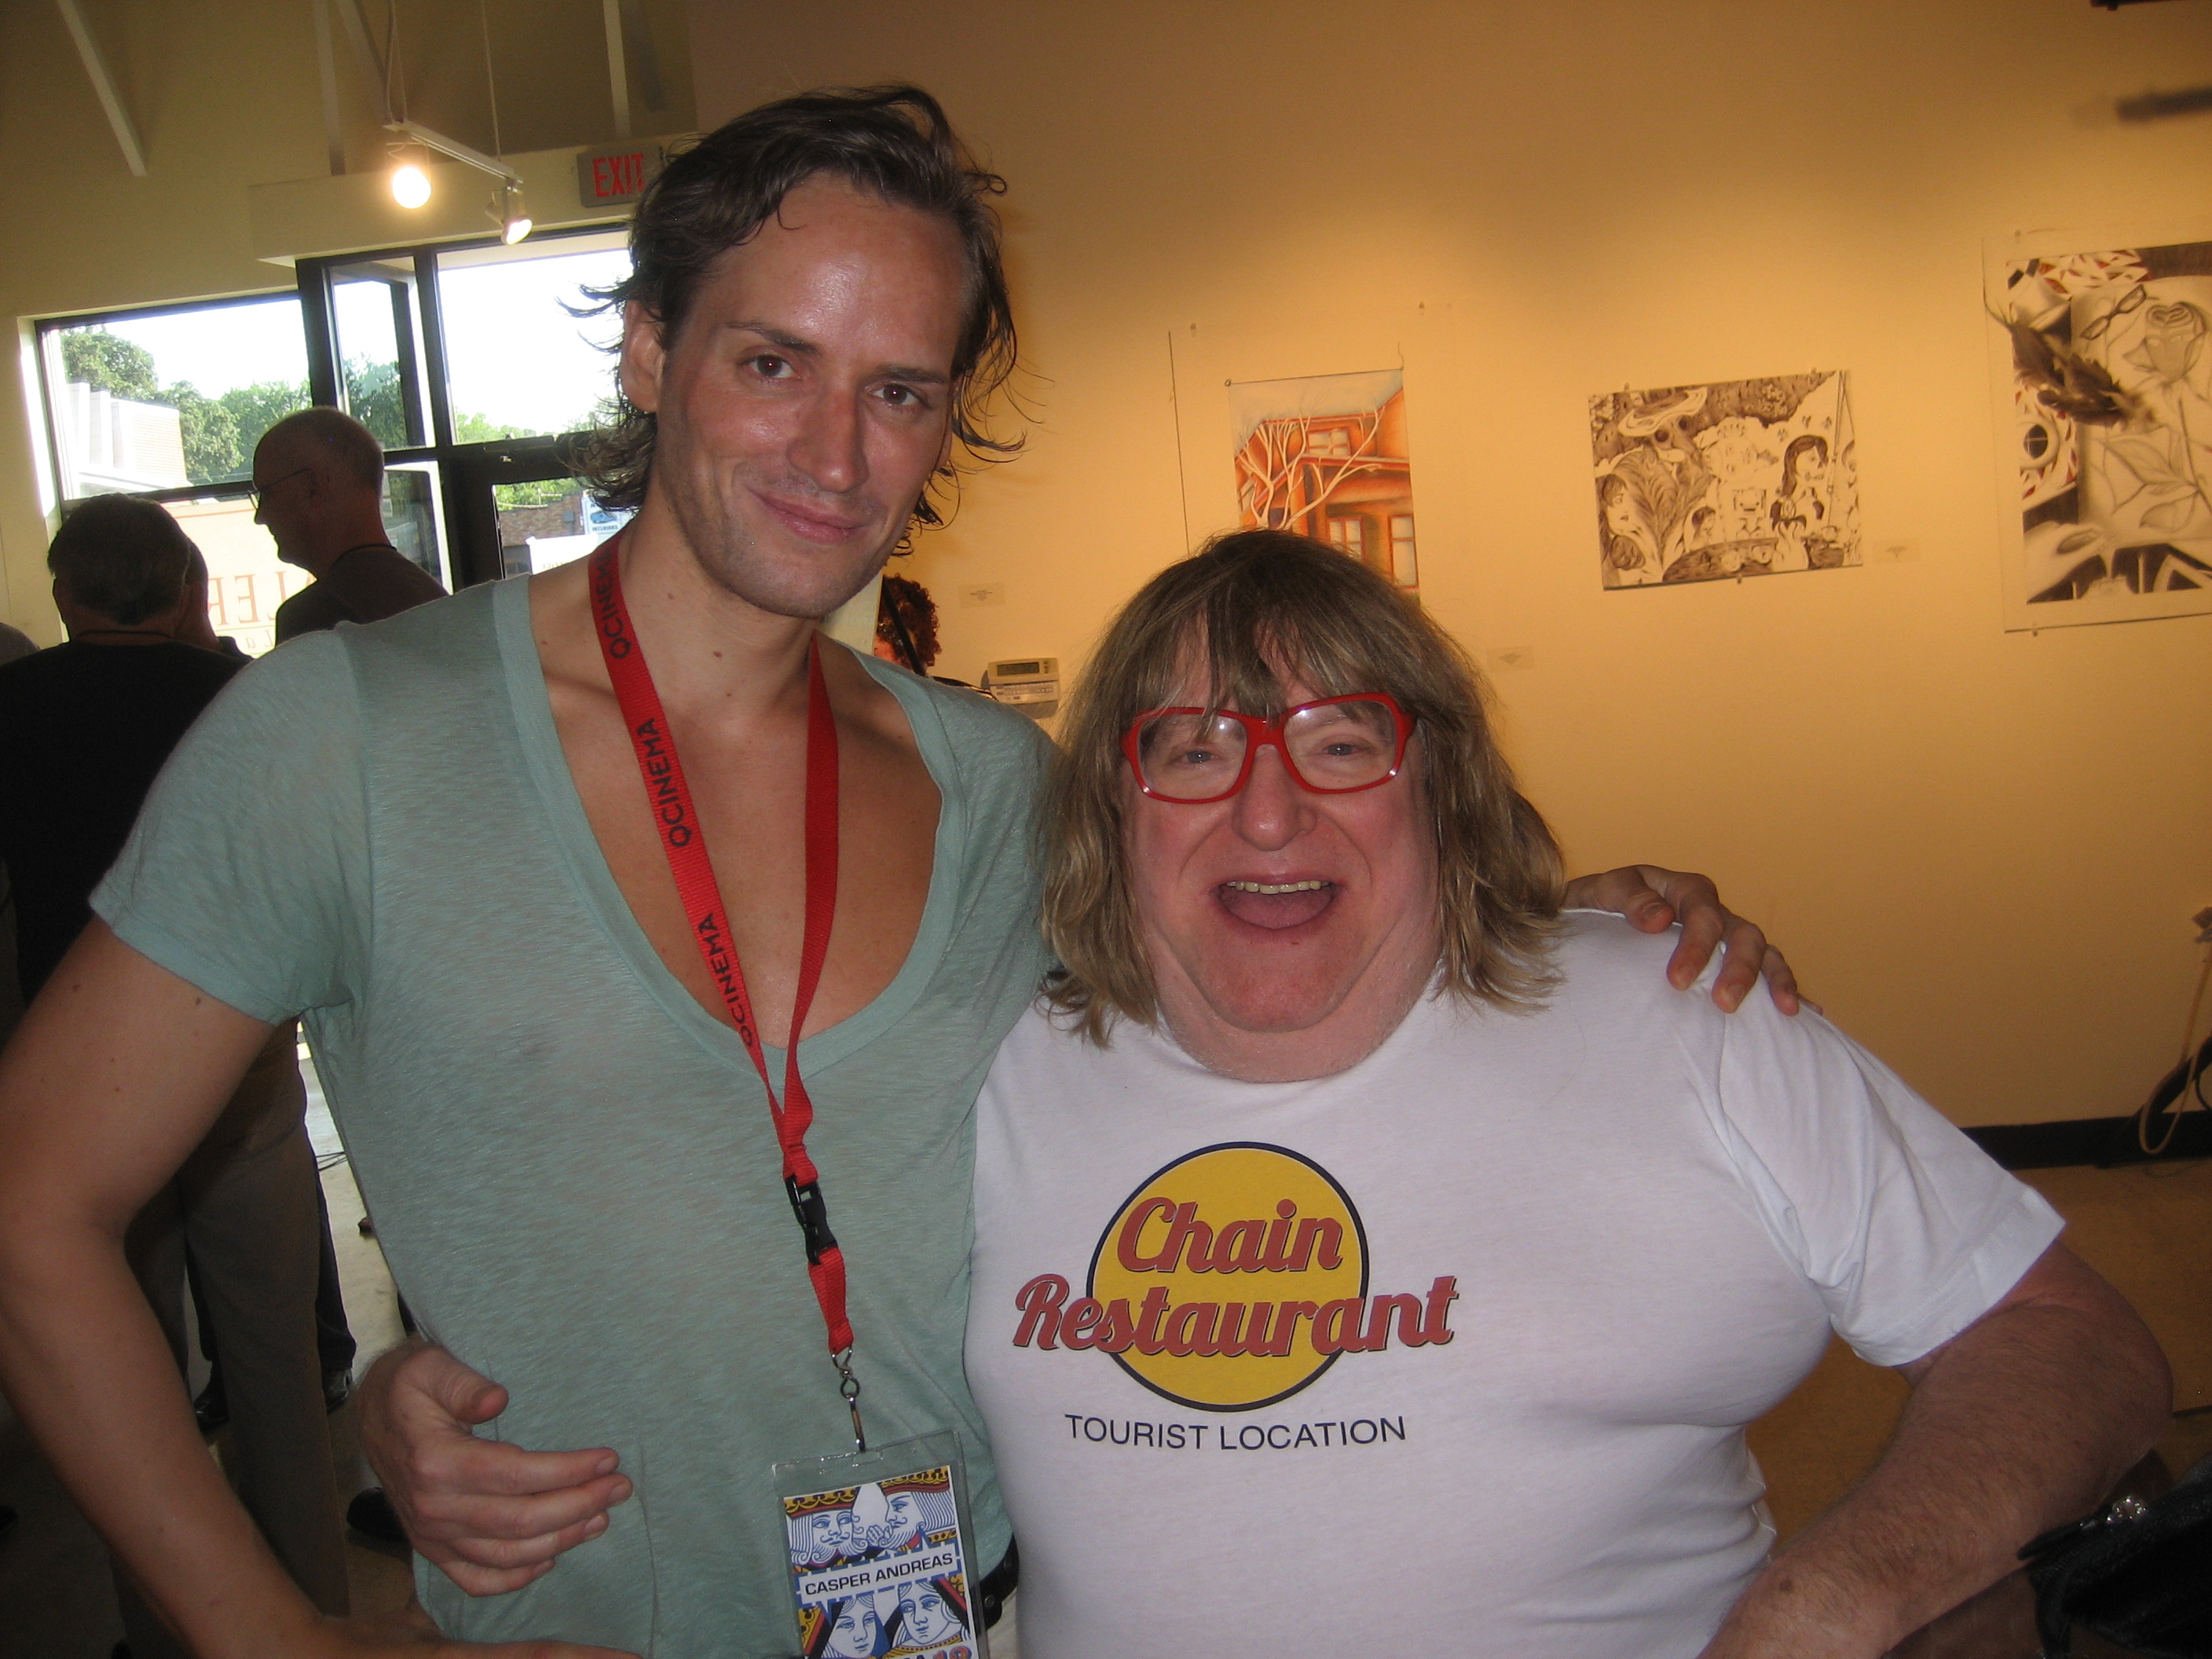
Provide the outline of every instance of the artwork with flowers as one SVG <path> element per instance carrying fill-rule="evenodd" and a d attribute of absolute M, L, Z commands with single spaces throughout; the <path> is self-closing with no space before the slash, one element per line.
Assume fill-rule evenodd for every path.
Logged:
<path fill-rule="evenodd" d="M 2012 252 L 1992 260 L 1991 312 L 2002 330 L 1999 376 L 2000 469 L 2016 503 L 2006 522 L 2008 623 L 2020 629 L 2212 611 L 2212 241 L 2187 241 L 2067 252 Z"/>

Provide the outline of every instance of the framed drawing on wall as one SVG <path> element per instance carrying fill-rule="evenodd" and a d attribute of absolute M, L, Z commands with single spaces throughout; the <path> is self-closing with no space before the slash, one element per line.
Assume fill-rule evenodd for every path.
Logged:
<path fill-rule="evenodd" d="M 1228 383 L 1235 451 L 1232 459 L 1241 528 L 1284 528 L 1324 540 L 1372 567 L 1410 594 L 1419 589 L 1418 550 L 1401 368 L 1311 376 Z"/>
<path fill-rule="evenodd" d="M 1990 243 L 1987 276 L 2006 625 L 2011 630 L 2146 619 L 2212 611 L 2212 231 L 2197 237 L 2036 234 Z"/>
<path fill-rule="evenodd" d="M 1589 399 L 1601 582 L 1610 590 L 1842 568 L 1860 563 L 1856 454 L 1845 375 L 1841 370 L 1601 393 Z"/>

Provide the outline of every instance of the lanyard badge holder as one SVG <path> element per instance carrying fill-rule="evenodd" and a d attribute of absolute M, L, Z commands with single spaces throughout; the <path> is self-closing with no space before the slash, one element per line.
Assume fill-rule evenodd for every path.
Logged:
<path fill-rule="evenodd" d="M 958 1435 L 947 1430 L 870 1449 L 860 1411 L 861 1386 L 853 1369 L 854 1337 L 846 1306 L 846 1267 L 805 1137 L 814 1114 L 798 1063 L 800 1032 L 822 970 L 834 916 L 837 879 L 837 740 L 817 641 L 810 641 L 805 807 L 805 926 L 781 1103 L 773 1087 L 732 936 L 670 728 L 621 593 L 618 533 L 592 554 L 587 573 L 595 632 L 637 759 L 650 808 L 694 938 L 764 1087 L 781 1152 L 784 1186 L 801 1234 L 810 1281 L 823 1319 L 837 1392 L 851 1419 L 853 1451 L 779 1462 L 772 1466 L 804 1659 L 988 1659 L 968 1547 L 973 1534 Z"/>

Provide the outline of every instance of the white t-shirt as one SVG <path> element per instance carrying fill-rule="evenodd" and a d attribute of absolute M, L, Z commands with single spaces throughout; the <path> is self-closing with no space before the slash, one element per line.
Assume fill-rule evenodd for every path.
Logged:
<path fill-rule="evenodd" d="M 1103 1659 L 1171 1653 L 1278 1659 L 1407 1651 L 1637 1659 L 1696 1655 L 1769 1552 L 1760 1479 L 1740 1433 L 1814 1366 L 1832 1327 L 1870 1362 L 1895 1366 L 1940 1346 L 1998 1301 L 2061 1231 L 2057 1216 L 1819 1016 L 1781 1017 L 1759 993 L 1734 1017 L 1662 977 L 1672 939 L 1577 914 L 1559 947 L 1563 986 L 1530 1015 L 1426 1000 L 1358 1067 L 1313 1083 L 1253 1085 L 1209 1073 L 1161 1035 L 1125 1024 L 1102 1051 L 1033 1012 L 1006 1041 L 980 1100 L 975 1264 L 967 1356 L 1023 1556 L 1022 1643 L 1030 1659 Z"/>

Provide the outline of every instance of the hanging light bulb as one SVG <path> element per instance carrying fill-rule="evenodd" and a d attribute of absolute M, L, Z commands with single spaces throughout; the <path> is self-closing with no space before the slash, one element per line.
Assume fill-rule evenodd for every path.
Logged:
<path fill-rule="evenodd" d="M 430 180 L 422 167 L 411 160 L 403 158 L 392 173 L 390 183 L 394 199 L 401 207 L 411 210 L 422 208 L 433 194 Z"/>
<path fill-rule="evenodd" d="M 534 223 L 527 212 L 520 188 L 512 182 L 503 182 L 493 208 L 493 216 L 499 224 L 501 238 L 504 244 L 510 246 L 519 243 L 531 234 Z"/>

